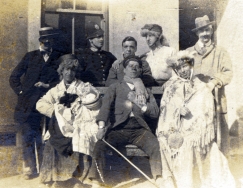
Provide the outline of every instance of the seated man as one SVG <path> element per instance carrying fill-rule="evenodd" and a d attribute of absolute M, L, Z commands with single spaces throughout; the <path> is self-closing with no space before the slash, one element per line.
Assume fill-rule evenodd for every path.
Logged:
<path fill-rule="evenodd" d="M 110 86 L 112 84 L 123 80 L 124 75 L 124 71 L 123 60 L 116 60 L 112 65 L 112 67 L 110 68 L 108 77 L 106 81 L 106 86 Z M 123 58 L 125 58 L 128 56 L 135 56 L 135 52 L 137 51 L 137 42 L 134 37 L 128 36 L 124 38 L 122 42 Z M 152 76 L 151 70 L 149 65 L 146 61 L 142 60 L 142 72 L 140 77 L 145 85 L 146 86 L 151 86 L 155 85 L 154 80 Z"/>
<path fill-rule="evenodd" d="M 218 148 L 217 144 L 214 141 L 215 134 L 214 119 L 214 101 L 210 87 L 193 75 L 194 65 L 194 57 L 187 51 L 180 51 L 176 57 L 167 62 L 168 66 L 174 69 L 177 74 L 169 79 L 163 86 L 164 88 L 164 93 L 161 102 L 161 109 L 157 131 L 158 138 L 160 143 L 162 155 L 163 175 L 165 179 L 173 174 L 178 188 L 209 187 L 219 187 L 224 188 L 231 187 L 235 187 L 234 179 L 229 169 L 227 160 Z"/>
<path fill-rule="evenodd" d="M 159 148 L 159 144 L 157 138 L 152 134 L 148 125 L 145 121 L 145 118 L 158 118 L 159 109 L 153 96 L 150 90 L 145 88 L 144 85 L 136 84 L 136 80 L 140 74 L 140 70 L 142 67 L 142 63 L 140 59 L 129 55 L 123 62 L 124 70 L 124 80 L 111 85 L 108 89 L 103 99 L 103 102 L 99 113 L 97 117 L 97 122 L 99 127 L 97 135 L 98 141 L 96 144 L 94 151 L 92 167 L 90 177 L 92 179 L 97 179 L 96 163 L 101 180 L 104 180 L 104 175 L 103 171 L 105 166 L 105 152 L 108 146 L 102 141 L 103 137 L 109 143 L 115 147 L 128 144 L 134 144 L 140 148 L 149 156 L 149 160 L 153 177 L 159 185 L 162 180 L 162 171 L 161 158 Z M 115 109 L 115 123 L 110 125 L 109 124 L 109 118 L 112 103 L 114 103 Z M 140 93 L 146 96 L 145 100 L 139 100 Z"/>

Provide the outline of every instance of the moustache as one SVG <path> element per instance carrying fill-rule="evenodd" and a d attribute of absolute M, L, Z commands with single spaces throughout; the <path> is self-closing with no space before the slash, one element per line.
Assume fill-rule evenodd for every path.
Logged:
<path fill-rule="evenodd" d="M 210 35 L 204 35 L 200 37 L 206 38 L 210 38 Z"/>

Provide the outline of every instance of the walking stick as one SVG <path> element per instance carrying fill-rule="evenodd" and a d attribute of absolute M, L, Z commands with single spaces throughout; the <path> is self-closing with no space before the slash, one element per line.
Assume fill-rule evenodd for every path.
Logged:
<path fill-rule="evenodd" d="M 220 107 L 218 98 L 219 98 L 218 92 L 218 88 L 216 86 L 215 89 L 215 93 L 216 109 L 216 132 L 217 130 L 216 138 L 217 140 L 216 141 L 219 148 L 220 150 L 221 148 L 221 133 L 220 118 Z"/>
<path fill-rule="evenodd" d="M 115 151 L 121 156 L 130 164 L 137 170 L 150 182 L 154 185 L 154 186 L 160 188 L 155 184 L 154 180 L 151 179 L 143 172 L 135 165 L 128 159 L 120 152 L 114 147 L 107 142 L 103 139 L 101 140 Z"/>

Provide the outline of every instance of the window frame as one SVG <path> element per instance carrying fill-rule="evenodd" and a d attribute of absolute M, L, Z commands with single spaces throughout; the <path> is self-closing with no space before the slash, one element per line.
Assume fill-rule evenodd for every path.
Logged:
<path fill-rule="evenodd" d="M 72 53 L 74 53 L 76 49 L 75 48 L 75 14 L 90 15 L 102 16 L 101 17 L 101 23 L 97 23 L 101 25 L 100 26 L 104 31 L 104 44 L 103 49 L 107 51 L 109 51 L 109 20 L 108 7 L 108 3 L 106 0 L 102 0 L 102 9 L 101 11 L 89 10 L 77 10 L 76 7 L 76 0 L 72 0 L 73 6 L 73 8 L 72 9 L 68 9 L 58 8 L 54 10 L 46 10 L 46 1 L 49 1 L 47 0 L 41 0 L 41 20 L 40 18 L 41 23 L 41 27 L 44 27 L 45 25 L 45 13 L 52 14 L 60 14 L 64 13 L 67 14 L 71 14 L 73 15 L 72 22 L 72 36 L 71 40 L 72 48 Z M 61 0 L 60 2 L 59 0 L 59 8 L 60 6 Z"/>

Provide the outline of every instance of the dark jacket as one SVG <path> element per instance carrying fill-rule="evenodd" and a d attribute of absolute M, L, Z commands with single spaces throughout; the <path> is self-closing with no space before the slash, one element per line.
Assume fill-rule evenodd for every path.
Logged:
<path fill-rule="evenodd" d="M 147 89 L 147 90 L 149 94 L 149 98 L 147 102 L 147 111 L 144 113 L 142 113 L 141 109 L 136 105 L 132 103 L 129 101 L 127 96 L 128 94 L 131 90 L 125 81 L 123 81 L 111 85 L 106 92 L 102 101 L 102 105 L 98 115 L 96 119 L 98 121 L 105 121 L 107 126 L 108 122 L 109 124 L 109 119 L 111 110 L 111 106 L 115 101 L 114 107 L 115 123 L 111 125 L 111 128 L 118 126 L 124 122 L 129 118 L 131 112 L 133 112 L 134 116 L 140 125 L 149 130 L 151 129 L 149 127 L 145 120 L 147 118 L 158 118 L 159 112 L 159 110 L 154 97 L 150 89 Z"/>
<path fill-rule="evenodd" d="M 120 63 L 119 68 L 120 69 L 116 69 L 112 67 L 111 68 L 109 71 L 109 74 L 105 84 L 106 86 L 110 86 L 112 84 L 117 82 L 121 82 L 123 80 L 124 76 L 124 67 L 122 63 Z M 154 86 L 155 81 L 152 76 L 151 70 L 148 63 L 146 61 L 142 60 L 142 69 L 141 78 L 143 82 L 146 87 Z"/>
<path fill-rule="evenodd" d="M 105 86 L 105 82 L 108 76 L 109 71 L 113 63 L 116 59 L 116 58 L 112 53 L 105 51 L 102 50 L 97 52 L 93 52 L 90 48 L 82 49 L 81 48 L 76 51 L 76 55 L 79 60 L 80 66 L 81 64 L 81 69 L 77 75 L 76 76 L 76 77 L 84 82 L 89 82 L 95 86 Z"/>
<path fill-rule="evenodd" d="M 35 50 L 27 53 L 20 62 L 15 68 L 12 73 L 9 80 L 11 87 L 18 96 L 18 101 L 16 106 L 15 111 L 14 117 L 17 122 L 21 123 L 25 122 L 31 113 L 35 109 L 35 105 L 38 100 L 48 89 L 35 87 L 34 84 L 40 81 L 46 84 L 50 84 L 50 88 L 56 85 L 59 81 L 59 77 L 57 72 L 58 64 L 57 59 L 63 54 L 53 50 L 47 62 L 45 62 L 43 56 L 39 50 Z"/>

